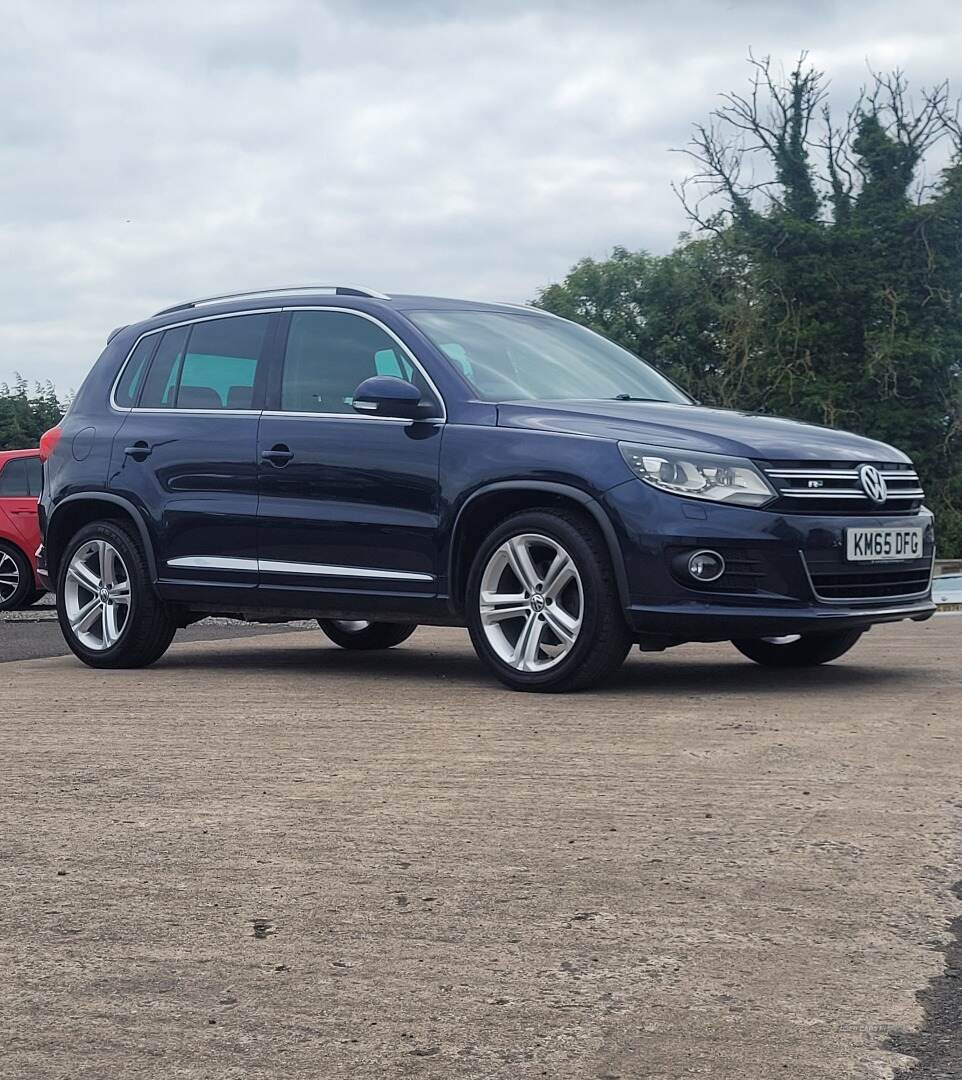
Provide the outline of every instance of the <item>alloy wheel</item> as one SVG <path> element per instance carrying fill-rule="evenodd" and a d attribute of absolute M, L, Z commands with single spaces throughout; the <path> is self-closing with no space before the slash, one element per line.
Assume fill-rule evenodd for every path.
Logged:
<path fill-rule="evenodd" d="M 16 561 L 11 555 L 4 551 L 0 551 L 0 603 L 5 603 L 11 599 L 17 591 L 20 585 L 20 571 Z"/>
<path fill-rule="evenodd" d="M 479 598 L 481 623 L 487 641 L 502 661 L 520 672 L 540 672 L 556 666 L 572 651 L 579 637 L 584 613 L 584 592 L 581 577 L 573 559 L 560 543 L 542 534 L 524 533 L 508 539 L 491 554 L 482 575 Z"/>
<path fill-rule="evenodd" d="M 131 607 L 131 590 L 128 570 L 118 550 L 105 540 L 91 540 L 81 545 L 74 553 L 67 568 L 64 586 L 65 613 L 71 629 L 80 644 L 92 651 L 102 652 L 112 647 L 119 641 L 130 615 Z"/>
<path fill-rule="evenodd" d="M 371 625 L 369 621 L 363 620 L 332 620 L 333 624 L 342 631 L 349 633 L 355 633 L 364 630 Z"/>

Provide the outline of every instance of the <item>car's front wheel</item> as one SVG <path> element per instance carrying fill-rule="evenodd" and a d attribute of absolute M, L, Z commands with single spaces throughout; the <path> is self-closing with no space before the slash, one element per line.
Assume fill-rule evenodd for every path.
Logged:
<path fill-rule="evenodd" d="M 417 628 L 417 623 L 396 623 L 342 620 L 318 619 L 318 625 L 329 639 L 342 648 L 349 650 L 380 650 L 393 647 L 401 643 L 411 636 Z"/>
<path fill-rule="evenodd" d="M 835 660 L 849 651 L 858 642 L 863 630 L 846 630 L 826 633 L 813 633 L 756 639 L 737 639 L 731 643 L 744 655 L 755 662 L 765 666 L 786 668 L 815 666 Z"/>
<path fill-rule="evenodd" d="M 474 561 L 467 588 L 467 611 L 470 636 L 479 656 L 503 683 L 515 690 L 555 692 L 587 688 L 609 677 L 622 663 L 633 641 L 623 615 L 607 547 L 597 528 L 578 513 L 560 510 L 534 510 L 516 514 L 495 530 L 482 545 Z"/>
<path fill-rule="evenodd" d="M 176 630 L 176 624 L 169 611 L 153 590 L 145 557 L 137 539 L 120 524 L 110 521 L 88 524 L 72 537 L 60 562 L 57 593 L 57 608 L 60 625 L 68 646 L 86 665 L 97 668 L 133 668 L 151 665 L 167 650 Z"/>

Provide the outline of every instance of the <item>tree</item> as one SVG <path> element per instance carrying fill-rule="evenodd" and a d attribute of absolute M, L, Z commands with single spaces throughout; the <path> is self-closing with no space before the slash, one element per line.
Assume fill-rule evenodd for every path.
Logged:
<path fill-rule="evenodd" d="M 29 393 L 27 382 L 18 375 L 12 388 L 6 383 L 0 385 L 0 450 L 36 447 L 43 432 L 57 424 L 63 415 L 64 407 L 58 399 L 51 383 L 35 384 L 33 392 Z"/>
<path fill-rule="evenodd" d="M 577 318 L 661 363 L 702 400 L 846 427 L 903 447 L 915 459 L 938 517 L 940 549 L 962 553 L 962 130 L 946 83 L 923 93 L 914 105 L 903 73 L 875 76 L 839 125 L 832 119 L 824 74 L 806 65 L 804 55 L 787 77 L 776 77 L 771 61 L 753 59 L 749 92 L 726 94 L 706 125 L 696 125 L 688 152 L 698 167 L 678 191 L 696 232 L 663 258 L 617 250 L 608 262 L 580 262 L 562 284 L 545 289 L 538 301 L 550 310 Z M 947 140 L 953 154 L 933 185 L 919 180 L 928 152 Z"/>

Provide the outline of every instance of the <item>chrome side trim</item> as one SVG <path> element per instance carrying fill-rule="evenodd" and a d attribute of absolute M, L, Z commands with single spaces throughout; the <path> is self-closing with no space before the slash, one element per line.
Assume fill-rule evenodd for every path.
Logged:
<path fill-rule="evenodd" d="M 166 562 L 168 566 L 176 568 L 205 569 L 234 570 L 254 572 L 258 572 L 258 559 L 226 557 L 191 556 L 189 557 L 177 557 Z"/>
<path fill-rule="evenodd" d="M 291 574 L 308 576 L 434 582 L 434 575 L 416 572 L 360 567 L 230 557 L 198 556 L 184 556 L 166 561 L 169 567 L 191 569 L 208 569 Z"/>
<path fill-rule="evenodd" d="M 259 560 L 259 567 L 262 572 L 368 579 L 391 580 L 434 581 L 433 575 L 415 572 L 335 565 L 280 561 L 276 560 Z"/>

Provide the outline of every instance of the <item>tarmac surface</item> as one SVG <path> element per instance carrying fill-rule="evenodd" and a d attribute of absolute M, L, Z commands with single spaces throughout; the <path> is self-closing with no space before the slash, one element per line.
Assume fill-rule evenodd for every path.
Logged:
<path fill-rule="evenodd" d="M 67 657 L 0 664 L 4 749 L 0 762 L 1 1015 L 0 1076 L 7 1078 L 451 1078 L 776 1078 L 960 1077 L 962 814 L 962 618 L 946 614 L 921 625 L 880 626 L 838 663 L 801 673 L 765 671 L 722 644 L 633 656 L 605 690 L 561 697 L 512 694 L 487 678 L 462 631 L 425 629 L 386 653 L 342 653 L 315 630 L 179 643 L 149 671 L 95 672 Z"/>

